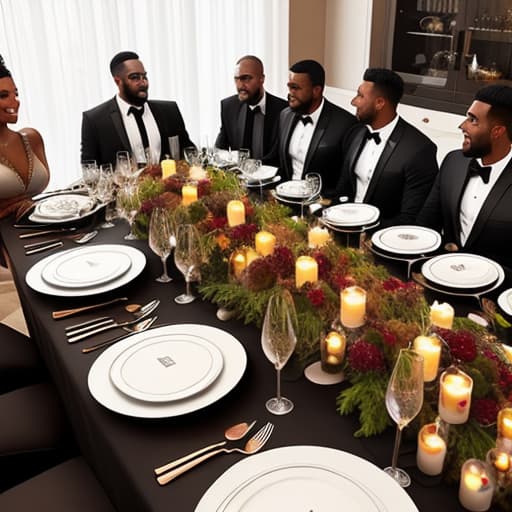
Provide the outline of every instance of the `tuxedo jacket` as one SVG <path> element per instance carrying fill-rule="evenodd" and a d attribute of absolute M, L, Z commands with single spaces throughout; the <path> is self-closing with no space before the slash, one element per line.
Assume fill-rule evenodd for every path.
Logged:
<path fill-rule="evenodd" d="M 96 160 L 97 164 L 111 163 L 115 166 L 116 160 L 116 152 L 121 151 L 131 151 L 131 147 L 121 114 L 116 99 L 113 98 L 83 113 L 81 135 L 81 161 Z M 184 122 L 176 102 L 168 101 L 151 100 L 146 103 L 149 107 L 154 117 L 161 136 L 161 151 L 160 160 L 170 152 L 168 137 L 179 135 L 180 149 L 182 154 L 185 147 L 194 146 L 187 133 Z"/>
<path fill-rule="evenodd" d="M 379 228 L 395 225 L 413 224 L 431 189 L 438 171 L 438 166 L 436 158 L 437 147 L 432 141 L 417 129 L 400 117 L 387 142 L 375 168 L 363 202 L 379 207 L 381 220 Z M 336 189 L 336 197 L 347 196 L 353 202 L 356 191 L 356 180 L 355 167 L 366 141 L 367 126 L 357 124 L 347 137 L 345 158 L 340 181 Z"/>
<path fill-rule="evenodd" d="M 338 180 L 344 156 L 343 145 L 344 137 L 352 126 L 357 123 L 356 117 L 347 111 L 324 99 L 323 108 L 313 133 L 305 158 L 303 175 L 309 172 L 318 172 L 322 177 L 322 190 L 325 195 L 329 195 L 328 191 L 333 190 Z M 279 124 L 279 134 L 278 151 L 279 171 L 284 180 L 291 180 L 293 175 L 293 169 L 288 149 L 292 134 L 298 120 L 297 114 L 288 107 L 281 112 Z"/>
<path fill-rule="evenodd" d="M 217 137 L 215 145 L 221 149 L 231 149 L 236 150 L 244 147 L 243 143 L 248 106 L 246 102 L 241 102 L 236 94 L 221 101 L 221 124 L 220 131 Z M 263 134 L 263 155 L 262 160 L 268 163 L 269 157 L 277 140 L 279 116 L 280 112 L 289 105 L 287 101 L 266 92 L 266 97 L 264 121 Z"/>
<path fill-rule="evenodd" d="M 433 228 L 443 233 L 445 243 L 450 242 L 454 243 L 465 252 L 475 253 L 489 258 L 512 270 L 512 161 L 510 161 L 489 193 L 475 221 L 466 243 L 462 246 L 460 239 L 460 205 L 464 189 L 469 178 L 469 163 L 471 159 L 463 155 L 461 149 L 449 153 L 444 159 L 438 176 L 421 212 L 418 217 L 418 224 Z"/>

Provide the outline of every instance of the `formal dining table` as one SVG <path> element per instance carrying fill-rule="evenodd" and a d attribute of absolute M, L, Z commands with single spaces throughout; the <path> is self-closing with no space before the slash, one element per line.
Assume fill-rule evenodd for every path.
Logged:
<path fill-rule="evenodd" d="M 154 281 L 161 271 L 161 260 L 150 251 L 146 240 L 124 241 L 123 236 L 128 230 L 126 223 L 118 220 L 115 228 L 100 230 L 99 235 L 88 244 L 128 244 L 143 251 L 147 258 L 147 265 L 140 275 L 123 287 L 97 296 L 83 297 L 59 297 L 36 292 L 26 284 L 25 275 L 32 265 L 48 256 L 47 252 L 26 256 L 19 235 L 25 230 L 13 228 L 11 220 L 4 220 L 0 225 L 0 231 L 7 257 L 10 263 L 31 337 L 38 346 L 64 404 L 82 453 L 118 511 L 193 511 L 202 496 L 218 477 L 245 456 L 240 454 L 220 455 L 199 466 L 165 486 L 160 486 L 155 480 L 153 468 L 202 447 L 222 440 L 224 431 L 228 426 L 245 421 L 258 420 L 258 426 L 269 420 L 275 424 L 274 433 L 263 450 L 294 445 L 311 445 L 328 447 L 349 452 L 383 468 L 391 462 L 394 434 L 392 427 L 383 434 L 369 438 L 357 438 L 353 435 L 359 426 L 357 416 L 341 417 L 336 410 L 336 397 L 346 384 L 322 386 L 308 381 L 301 372 L 285 371 L 282 386 L 283 394 L 293 400 L 295 408 L 289 415 L 273 416 L 265 408 L 266 399 L 275 395 L 275 370 L 263 353 L 260 341 L 260 329 L 234 319 L 224 322 L 216 318 L 217 306 L 200 300 L 188 305 L 176 305 L 173 298 L 184 290 L 184 281 L 170 261 L 169 270 L 174 279 L 171 283 L 161 284 Z M 154 298 L 160 298 L 157 324 L 206 324 L 229 332 L 240 341 L 247 353 L 247 367 L 240 381 L 227 395 L 203 409 L 179 416 L 155 419 L 132 417 L 113 412 L 96 401 L 88 389 L 88 372 L 101 351 L 83 354 L 82 347 L 93 344 L 89 341 L 68 344 L 64 327 L 99 315 L 97 311 L 61 320 L 52 320 L 51 311 L 105 301 L 122 296 L 128 297 L 130 303 L 143 304 Z M 444 510 L 461 511 L 457 486 L 444 484 L 439 477 L 423 476 L 415 467 L 415 439 L 403 440 L 399 464 L 410 472 L 413 482 L 407 491 L 421 512 Z M 60 251 L 75 246 L 67 239 Z M 99 341 L 113 335 L 111 331 L 93 340 Z M 100 314 L 110 314 L 114 308 L 106 308 Z M 389 486 L 398 485 L 390 479 Z"/>

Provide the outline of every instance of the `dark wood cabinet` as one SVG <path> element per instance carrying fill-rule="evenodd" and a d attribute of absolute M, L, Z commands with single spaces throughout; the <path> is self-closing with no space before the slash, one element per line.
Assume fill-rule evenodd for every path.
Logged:
<path fill-rule="evenodd" d="M 491 83 L 505 83 L 512 86 L 512 0 L 374 0 L 372 27 L 372 45 L 370 62 L 371 66 L 385 66 L 397 71 L 404 79 L 406 90 L 403 101 L 410 104 L 443 111 L 464 114 L 477 89 Z"/>

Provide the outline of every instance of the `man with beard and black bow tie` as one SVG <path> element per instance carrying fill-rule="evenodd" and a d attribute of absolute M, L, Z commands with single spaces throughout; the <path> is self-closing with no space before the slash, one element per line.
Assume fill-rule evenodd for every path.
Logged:
<path fill-rule="evenodd" d="M 249 149 L 251 158 L 260 159 L 269 163 L 269 156 L 276 142 L 279 114 L 287 105 L 286 101 L 267 92 L 264 88 L 265 75 L 262 62 L 257 56 L 247 55 L 237 60 L 234 79 L 237 90 L 237 94 L 221 100 L 221 128 L 216 140 L 216 147 L 223 149 L 229 149 L 237 150 L 241 148 Z"/>
<path fill-rule="evenodd" d="M 444 242 L 453 244 L 458 248 L 490 258 L 512 270 L 512 173 L 512 88 L 504 85 L 490 85 L 479 90 L 467 112 L 466 118 L 459 127 L 464 137 L 462 149 L 450 152 L 443 160 L 439 174 L 418 218 L 418 223 L 443 232 Z"/>
<path fill-rule="evenodd" d="M 130 51 L 124 51 L 114 56 L 110 64 L 110 70 L 119 91 L 115 97 L 83 113 L 81 151 L 81 162 L 95 160 L 98 165 L 108 163 L 115 165 L 117 151 L 130 151 L 139 164 L 145 164 L 147 154 L 160 161 L 165 154 L 170 154 L 169 137 L 178 136 L 181 154 L 186 146 L 195 146 L 189 138 L 184 122 L 176 102 L 170 101 L 148 100 L 148 78 L 144 67 L 137 54 Z"/>
<path fill-rule="evenodd" d="M 285 180 L 302 179 L 307 172 L 318 172 L 322 178 L 322 189 L 324 193 L 335 186 L 343 159 L 342 142 L 347 132 L 357 121 L 353 115 L 324 98 L 325 73 L 323 67 L 315 60 L 302 60 L 290 66 L 288 86 L 288 107 L 281 112 L 279 126 L 278 154 L 280 173 Z"/>
<path fill-rule="evenodd" d="M 380 228 L 395 225 L 414 223 L 417 215 L 430 191 L 438 170 L 436 155 L 437 147 L 431 140 L 397 114 L 397 107 L 403 92 L 403 81 L 398 74 L 388 69 L 370 68 L 365 71 L 361 85 L 351 103 L 356 107 L 356 115 L 362 124 L 353 128 L 346 139 L 345 159 L 335 196 L 346 196 L 351 201 L 371 204 L 380 210 Z"/>

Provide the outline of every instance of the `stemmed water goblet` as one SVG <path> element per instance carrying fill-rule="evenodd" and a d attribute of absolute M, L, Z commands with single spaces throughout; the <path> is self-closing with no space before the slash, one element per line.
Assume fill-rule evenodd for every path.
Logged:
<path fill-rule="evenodd" d="M 293 409 L 294 405 L 292 401 L 286 398 L 281 395 L 281 370 L 285 365 L 294 351 L 297 342 L 296 333 L 295 334 L 297 324 L 296 313 L 292 297 L 288 290 L 284 289 L 271 294 L 268 304 L 262 329 L 261 340 L 263 351 L 267 358 L 274 364 L 277 374 L 277 390 L 276 397 L 269 399 L 266 403 L 266 407 L 269 412 L 278 415 L 283 415 L 288 413 Z"/>
<path fill-rule="evenodd" d="M 402 430 L 417 416 L 423 406 L 423 357 L 411 349 L 401 349 L 388 384 L 385 399 L 388 412 L 397 425 L 396 434 L 391 466 L 383 470 L 389 475 L 402 487 L 408 487 L 412 481 L 409 476 L 403 469 L 397 468 L 397 462 Z"/>
<path fill-rule="evenodd" d="M 262 195 L 262 181 L 258 178 L 258 174 L 260 170 L 262 164 L 261 160 L 247 158 L 242 161 L 240 166 L 240 170 L 245 181 L 248 184 L 255 181 L 259 184 L 260 192 L 260 198 Z"/>
<path fill-rule="evenodd" d="M 316 173 L 307 173 L 302 181 L 303 185 L 303 195 L 301 198 L 301 219 L 305 218 L 304 217 L 304 206 L 308 204 L 320 194 L 322 187 L 322 179 L 320 174 Z"/>
<path fill-rule="evenodd" d="M 112 204 L 114 200 L 115 192 L 114 174 L 111 163 L 101 165 L 98 181 L 96 187 L 96 197 L 100 203 L 105 204 L 105 221 L 99 227 L 103 229 L 114 227 L 114 225 L 111 221 L 113 217 L 112 213 L 114 209 Z"/>
<path fill-rule="evenodd" d="M 184 276 L 186 284 L 186 292 L 174 298 L 176 303 L 181 304 L 188 304 L 197 298 L 191 293 L 191 281 L 198 280 L 200 273 L 200 266 L 202 262 L 202 250 L 200 236 L 195 226 L 190 224 L 182 224 L 177 227 L 176 236 L 176 245 L 174 253 L 174 260 L 176 266 Z"/>
<path fill-rule="evenodd" d="M 131 155 L 128 151 L 118 151 L 116 154 L 116 159 L 114 179 L 116 184 L 120 187 L 127 183 L 133 182 L 134 175 L 133 168 L 133 163 Z"/>
<path fill-rule="evenodd" d="M 190 166 L 201 165 L 200 158 L 200 153 L 198 149 L 194 146 L 189 146 L 185 148 L 184 149 L 184 157 L 186 161 Z"/>
<path fill-rule="evenodd" d="M 124 236 L 124 240 L 135 240 L 139 238 L 133 233 L 134 220 L 139 210 L 141 202 L 139 195 L 138 185 L 126 184 L 121 187 L 117 193 L 116 202 L 116 208 L 120 216 L 124 218 L 128 221 L 130 228 L 130 232 Z"/>
<path fill-rule="evenodd" d="M 172 250 L 173 245 L 172 243 L 173 235 L 168 212 L 162 208 L 155 208 L 152 212 L 150 219 L 148 241 L 150 247 L 153 252 L 161 258 L 163 269 L 162 275 L 155 279 L 157 282 L 166 283 L 171 281 L 172 279 L 167 272 L 167 260 Z"/>

